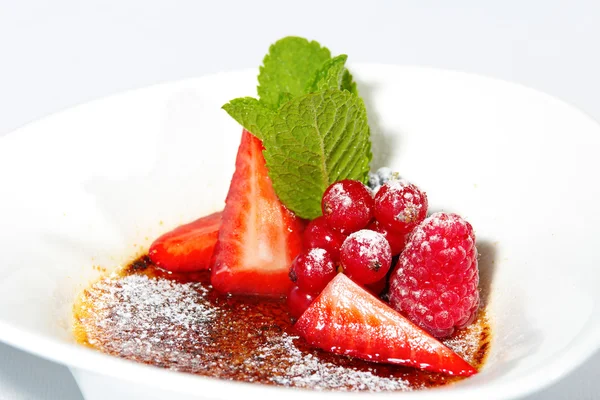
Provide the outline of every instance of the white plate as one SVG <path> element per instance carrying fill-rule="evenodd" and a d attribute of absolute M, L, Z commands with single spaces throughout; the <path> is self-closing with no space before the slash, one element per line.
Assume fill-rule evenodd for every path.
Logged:
<path fill-rule="evenodd" d="M 600 215 L 595 210 L 600 201 L 596 174 L 599 170 L 600 127 L 581 112 L 544 94 L 512 84 L 461 73 L 409 67 L 358 65 L 351 67 L 368 106 L 374 141 L 374 168 L 388 164 L 428 192 L 431 209 L 460 212 L 476 227 L 484 282 L 491 282 L 489 308 L 493 321 L 494 340 L 487 365 L 479 375 L 451 387 L 405 394 L 403 398 L 435 399 L 514 398 L 548 385 L 581 363 L 600 347 L 600 258 L 596 243 L 600 235 Z M 99 274 L 94 265 L 114 269 L 145 249 L 158 233 L 221 207 L 229 182 L 241 129 L 219 107 L 231 98 L 255 94 L 256 70 L 215 75 L 133 91 L 79 106 L 29 125 L 0 139 L 0 244 L 0 340 L 30 352 L 69 365 L 87 399 L 125 398 L 221 399 L 259 396 L 264 399 L 303 398 L 307 392 L 224 381 L 171 372 L 107 356 L 74 344 L 70 331 L 70 308 L 76 293 Z M 313 398 L 340 398 L 341 394 L 311 392 Z"/>

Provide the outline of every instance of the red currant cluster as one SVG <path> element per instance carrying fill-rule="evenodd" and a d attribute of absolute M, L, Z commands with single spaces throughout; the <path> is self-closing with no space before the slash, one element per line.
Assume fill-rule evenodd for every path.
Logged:
<path fill-rule="evenodd" d="M 343 180 L 330 185 L 324 193 L 321 204 L 323 216 L 316 218 L 309 223 L 304 233 L 303 240 L 304 251 L 296 257 L 292 264 L 289 276 L 295 284 L 288 297 L 288 306 L 293 317 L 298 318 L 337 273 L 339 268 L 356 283 L 364 286 L 375 294 L 380 294 L 386 287 L 386 278 L 392 263 L 392 257 L 401 253 L 404 248 L 408 234 L 426 217 L 428 204 L 426 194 L 414 185 L 400 178 L 387 181 L 374 196 L 371 190 L 359 181 Z"/>

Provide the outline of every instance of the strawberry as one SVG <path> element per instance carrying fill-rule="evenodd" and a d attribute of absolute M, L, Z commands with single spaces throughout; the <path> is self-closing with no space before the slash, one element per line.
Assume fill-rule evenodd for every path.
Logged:
<path fill-rule="evenodd" d="M 274 190 L 269 177 L 262 152 L 263 148 L 261 141 L 244 129 L 236 160 L 236 170 L 231 181 L 213 260 L 211 281 L 214 288 L 223 293 L 256 295 L 277 297 L 287 295 L 293 285 L 288 276 L 290 265 L 302 248 L 303 221 L 297 217 L 281 203 Z"/>
<path fill-rule="evenodd" d="M 149 252 L 149 256 L 153 263 L 159 267 L 174 272 L 190 272 L 194 271 L 205 270 L 209 268 L 212 254 L 217 240 L 218 233 L 221 222 L 222 212 L 217 212 L 198 219 L 192 222 L 178 227 L 171 231 L 164 234 L 154 241 L 150 247 Z"/>
<path fill-rule="evenodd" d="M 338 354 L 347 355 L 369 361 L 404 365 L 444 373 L 449 375 L 466 376 L 474 375 L 477 371 L 450 349 L 419 328 L 397 312 L 359 286 L 341 272 L 328 285 L 296 322 L 295 329 L 310 345 Z"/>

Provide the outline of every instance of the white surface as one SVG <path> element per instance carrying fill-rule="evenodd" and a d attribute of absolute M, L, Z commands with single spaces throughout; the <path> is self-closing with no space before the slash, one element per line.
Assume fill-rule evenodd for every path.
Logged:
<path fill-rule="evenodd" d="M 513 84 L 463 73 L 428 68 L 354 64 L 351 69 L 369 109 L 375 168 L 386 164 L 427 190 L 430 210 L 459 212 L 476 227 L 483 287 L 494 330 L 493 341 L 485 368 L 473 378 L 444 389 L 403 394 L 405 398 L 456 400 L 470 398 L 509 399 L 541 388 L 570 372 L 600 347 L 599 256 L 591 241 L 600 235 L 600 214 L 587 212 L 600 202 L 600 192 L 589 186 L 599 168 L 600 126 L 583 113 L 547 95 Z M 82 391 L 91 399 L 129 399 L 134 392 L 147 399 L 229 399 L 243 396 L 280 399 L 283 390 L 197 377 L 130 363 L 73 344 L 70 326 L 73 298 L 99 274 L 96 265 L 112 269 L 125 263 L 163 230 L 220 209 L 228 189 L 241 129 L 220 107 L 229 99 L 253 93 L 257 74 L 253 69 L 169 83 L 129 92 L 79 106 L 28 125 L 0 140 L 0 170 L 14 172 L 0 175 L 1 220 L 0 241 L 6 245 L 0 255 L 0 337 L 2 341 L 70 366 Z M 285 391 L 288 399 L 301 399 L 306 395 L 300 391 Z M 331 393 L 311 393 L 314 399 L 338 398 Z M 573 208 L 573 192 L 582 194 Z M 567 210 L 570 218 L 556 218 Z"/>
<path fill-rule="evenodd" d="M 558 96 L 600 119 L 600 54 L 595 50 L 600 32 L 600 4 L 593 1 L 566 2 L 546 1 L 533 2 L 508 1 L 485 5 L 479 1 L 448 2 L 369 2 L 370 7 L 354 2 L 331 4 L 320 1 L 304 1 L 302 8 L 291 11 L 286 3 L 258 1 L 248 2 L 159 2 L 155 1 L 99 2 L 0 2 L 0 110 L 0 135 L 28 121 L 73 104 L 124 89 L 179 78 L 258 65 L 270 42 L 287 34 L 298 34 L 317 39 L 337 53 L 348 53 L 352 62 L 361 61 L 427 65 L 464 70 L 520 82 Z M 73 382 L 63 368 L 0 346 L 0 399 L 77 399 Z M 600 354 L 596 356 L 575 373 L 534 399 L 593 399 L 599 391 Z"/>

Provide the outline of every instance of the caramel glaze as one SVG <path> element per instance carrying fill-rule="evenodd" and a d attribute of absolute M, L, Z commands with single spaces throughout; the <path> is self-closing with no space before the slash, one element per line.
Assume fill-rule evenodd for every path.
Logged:
<path fill-rule="evenodd" d="M 267 300 L 263 298 L 222 296 L 209 285 L 210 275 L 206 272 L 190 275 L 172 274 L 156 268 L 145 255 L 130 264 L 117 275 L 104 279 L 102 285 L 95 284 L 84 291 L 74 306 L 74 332 L 78 342 L 112 355 L 174 370 L 225 379 L 297 387 L 330 390 L 371 391 L 411 390 L 448 384 L 462 379 L 406 367 L 378 364 L 332 354 L 313 348 L 295 334 L 284 300 Z M 143 282 L 161 282 L 177 288 L 186 286 L 197 293 L 202 304 L 200 321 L 206 316 L 213 316 L 194 325 L 176 324 L 165 331 L 164 315 L 157 315 L 155 320 L 143 328 L 139 326 L 122 327 L 118 309 L 107 303 L 123 301 L 124 297 L 111 297 L 110 293 L 125 284 L 127 277 L 133 276 L 148 277 Z M 485 310 L 481 309 L 474 324 L 443 341 L 478 370 L 483 364 L 490 347 L 490 329 Z M 143 350 L 152 340 L 152 350 Z M 188 287 L 190 282 L 197 282 L 193 288 Z"/>

